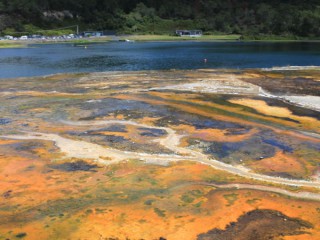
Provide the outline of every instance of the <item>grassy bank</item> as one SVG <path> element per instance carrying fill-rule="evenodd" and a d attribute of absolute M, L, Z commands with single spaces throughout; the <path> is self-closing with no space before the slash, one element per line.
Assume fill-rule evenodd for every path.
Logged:
<path fill-rule="evenodd" d="M 90 38 L 76 39 L 67 40 L 63 41 L 59 41 L 59 42 L 66 43 L 83 44 L 99 43 L 108 42 L 112 40 L 112 38 L 108 36 L 104 36 L 102 37 L 94 37 Z"/>
<path fill-rule="evenodd" d="M 15 40 L 17 41 L 10 40 L 6 40 L 0 41 L 0 48 L 21 48 L 26 47 L 30 44 L 47 44 L 64 43 L 83 44 L 87 44 L 102 43 L 107 42 L 112 40 L 112 38 L 110 37 L 101 37 L 97 38 L 75 39 L 59 40 L 49 39 L 43 40 L 39 39 L 27 40 Z"/>
<path fill-rule="evenodd" d="M 260 34 L 256 35 L 243 35 L 241 38 L 241 40 L 248 41 L 319 41 L 320 39 L 320 38 L 314 37 L 313 38 L 309 37 L 303 37 L 292 35 L 273 35 Z"/>
<path fill-rule="evenodd" d="M 219 41 L 217 40 L 226 41 L 238 40 L 240 37 L 240 35 L 233 34 L 231 35 L 204 35 L 200 37 L 192 37 L 186 36 L 182 37 L 178 36 L 162 35 L 134 35 L 122 36 L 118 39 L 122 40 L 126 40 L 126 39 L 134 41 L 189 41 Z"/>
<path fill-rule="evenodd" d="M 320 39 L 303 38 L 295 36 L 287 36 L 265 35 L 247 35 L 229 34 L 204 35 L 199 37 L 195 37 L 183 36 L 185 37 L 166 35 L 157 35 L 148 34 L 144 35 L 134 35 L 112 36 L 94 37 L 78 39 L 54 40 L 53 39 L 39 40 L 19 40 L 15 41 L 11 40 L 4 40 L 0 41 L 0 48 L 21 48 L 26 47 L 30 44 L 44 44 L 67 43 L 85 45 L 99 43 L 103 43 L 113 41 L 127 41 L 125 40 L 146 42 L 149 41 L 200 41 L 235 41 L 239 40 L 244 41 L 281 41 L 285 42 L 294 41 L 320 41 Z"/>
<path fill-rule="evenodd" d="M 25 44 L 18 42 L 5 41 L 1 41 L 0 44 L 0 49 L 3 48 L 19 48 L 26 47 L 26 44 Z"/>

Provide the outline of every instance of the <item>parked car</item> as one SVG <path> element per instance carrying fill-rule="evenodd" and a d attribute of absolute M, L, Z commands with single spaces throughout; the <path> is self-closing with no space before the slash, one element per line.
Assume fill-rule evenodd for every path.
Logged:
<path fill-rule="evenodd" d="M 15 38 L 12 36 L 8 35 L 7 34 L 4 38 L 8 40 L 13 40 Z"/>
<path fill-rule="evenodd" d="M 42 36 L 40 35 L 35 34 L 28 36 L 28 40 L 29 38 L 32 39 L 41 39 Z"/>

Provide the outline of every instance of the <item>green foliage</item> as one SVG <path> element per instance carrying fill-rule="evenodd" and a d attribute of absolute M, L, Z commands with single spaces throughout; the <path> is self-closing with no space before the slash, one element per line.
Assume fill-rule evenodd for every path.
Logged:
<path fill-rule="evenodd" d="M 3 33 L 3 35 L 11 35 L 11 36 L 15 34 L 16 30 L 13 28 L 7 28 L 2 31 Z"/>
<path fill-rule="evenodd" d="M 65 29 L 61 30 L 54 30 L 40 31 L 40 33 L 44 34 L 42 35 L 51 36 L 58 36 L 72 34 L 74 33 L 74 31 L 69 29 Z"/>
<path fill-rule="evenodd" d="M 181 200 L 186 203 L 192 203 L 195 199 L 191 196 L 187 194 L 183 194 L 185 195 L 182 195 Z"/>
<path fill-rule="evenodd" d="M 160 217 L 165 217 L 166 216 L 165 213 L 167 211 L 163 210 L 162 210 L 158 208 L 154 208 L 154 212 Z"/>
<path fill-rule="evenodd" d="M 225 206 L 229 206 L 233 205 L 238 198 L 238 194 L 233 193 L 229 194 L 226 194 L 222 196 L 227 200 L 228 204 Z"/>
<path fill-rule="evenodd" d="M 1 40 L 0 45 L 0 49 L 3 48 L 21 48 L 26 46 L 23 44 L 18 43 L 10 41 L 9 43 L 8 41 L 2 42 Z"/>
<path fill-rule="evenodd" d="M 216 0 L 180 0 L 162 1 L 140 0 L 51 0 L 0 0 L 0 31 L 9 28 L 14 28 L 15 32 L 23 30 L 23 24 L 27 32 L 34 33 L 38 27 L 45 29 L 56 28 L 66 25 L 71 21 L 82 26 L 83 30 L 90 29 L 100 30 L 113 29 L 125 33 L 168 33 L 178 29 L 200 29 L 204 31 L 217 32 L 232 34 L 239 34 L 251 36 L 260 35 L 272 36 L 276 35 L 287 36 L 299 36 L 316 38 L 320 36 L 320 4 L 318 0 L 303 1 L 291 0 L 284 1 L 266 0 L 255 1 L 251 0 L 232 1 Z M 74 16 L 71 20 L 44 17 L 43 12 L 60 12 L 66 10 Z M 49 33 L 55 36 L 56 33 Z"/>
<path fill-rule="evenodd" d="M 145 205 L 150 205 L 148 206 L 152 205 L 155 200 L 149 199 L 144 202 Z"/>
<path fill-rule="evenodd" d="M 28 24 L 24 25 L 24 32 L 25 32 L 31 35 L 34 34 L 39 34 L 41 33 L 41 29 L 40 28 L 35 26 L 32 24 Z"/>
<path fill-rule="evenodd" d="M 27 234 L 23 232 L 24 233 L 18 233 L 16 236 L 16 238 L 23 238 L 27 236 Z"/>

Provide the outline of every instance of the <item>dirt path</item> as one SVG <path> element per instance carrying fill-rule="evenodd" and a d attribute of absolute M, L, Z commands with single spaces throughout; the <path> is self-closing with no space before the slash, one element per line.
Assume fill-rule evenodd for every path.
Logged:
<path fill-rule="evenodd" d="M 294 192 L 275 187 L 253 184 L 243 184 L 239 183 L 225 184 L 218 184 L 203 182 L 186 182 L 188 183 L 183 183 L 170 188 L 170 190 L 175 190 L 189 186 L 195 185 L 199 185 L 210 186 L 214 188 L 222 189 L 239 190 L 237 189 L 252 190 L 263 191 L 267 192 L 271 192 L 280 194 L 296 198 L 306 199 L 311 200 L 320 201 L 320 193 L 306 192 L 307 191 L 298 192 Z"/>
<path fill-rule="evenodd" d="M 204 183 L 204 185 L 212 186 L 214 187 L 226 189 L 249 189 L 262 191 L 271 192 L 277 193 L 289 196 L 291 197 L 300 198 L 312 200 L 320 200 L 320 194 L 316 193 L 306 192 L 293 192 L 275 187 L 264 186 L 260 185 L 240 184 L 225 184 L 221 185 L 215 184 L 210 184 Z"/>
<path fill-rule="evenodd" d="M 137 159 L 145 161 L 149 163 L 166 164 L 171 161 L 188 160 L 194 160 L 194 158 L 185 156 L 181 156 L 173 154 L 150 154 L 133 152 L 117 150 L 118 149 L 107 148 L 97 144 L 79 140 L 75 140 L 67 138 L 62 137 L 56 134 L 38 133 L 31 133 L 27 132 L 23 135 L 14 135 L 0 136 L 4 138 L 26 140 L 30 140 L 34 139 L 41 140 L 53 141 L 60 150 L 65 154 L 65 158 L 71 158 L 90 159 L 98 163 L 107 165 L 117 163 L 124 160 L 131 159 Z M 111 160 L 104 160 L 109 159 Z"/>

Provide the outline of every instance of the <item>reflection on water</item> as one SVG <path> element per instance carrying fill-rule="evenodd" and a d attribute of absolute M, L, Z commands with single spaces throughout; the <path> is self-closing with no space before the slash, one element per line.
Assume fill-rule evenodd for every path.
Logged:
<path fill-rule="evenodd" d="M 41 58 L 33 57 L 28 57 L 16 56 L 12 56 L 14 57 L 10 57 L 0 58 L 0 63 L 1 65 L 10 64 L 14 64 L 12 65 L 19 64 L 30 65 L 41 64 Z"/>
<path fill-rule="evenodd" d="M 125 65 L 126 63 L 125 61 L 120 59 L 113 56 L 96 56 L 92 55 L 94 56 L 89 56 L 77 58 L 70 61 L 70 59 L 62 60 L 64 61 L 54 63 L 53 66 L 54 68 L 69 69 L 85 69 L 89 68 L 93 70 L 94 71 L 102 71 L 106 68 Z"/>
<path fill-rule="evenodd" d="M 141 43 L 111 42 L 102 44 L 91 44 L 86 47 L 84 45 L 64 44 L 33 45 L 29 48 L 21 49 L 0 49 L 0 78 L 27 76 L 35 76 L 65 72 L 84 72 L 122 70 L 124 71 L 139 70 L 180 69 L 221 68 L 262 68 L 266 67 L 295 65 L 299 66 L 320 65 L 320 43 L 316 42 L 296 42 L 292 43 L 284 42 L 274 43 L 252 42 L 247 43 L 241 42 L 153 42 Z M 204 58 L 209 60 L 205 63 Z"/>

